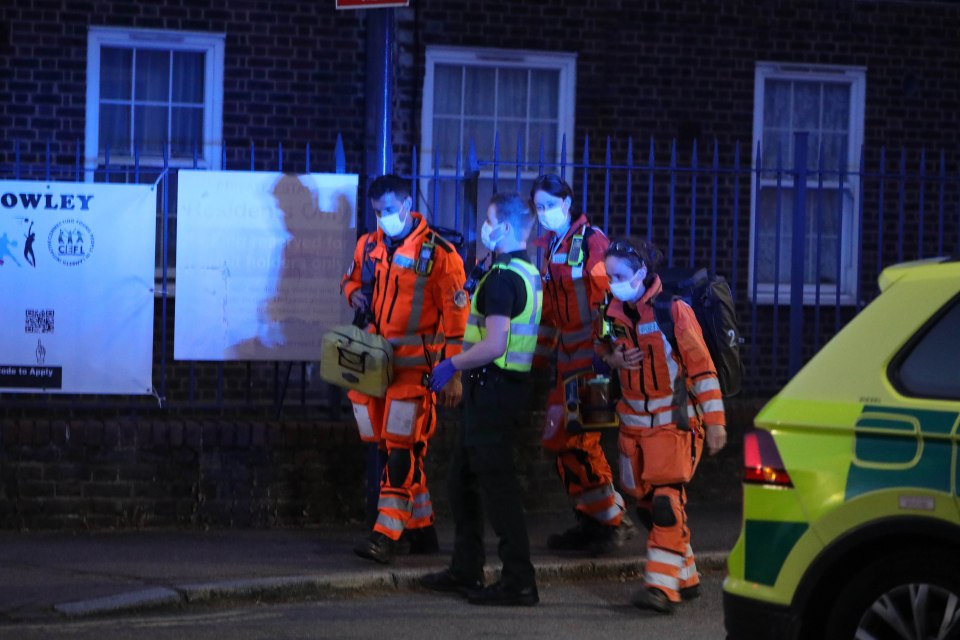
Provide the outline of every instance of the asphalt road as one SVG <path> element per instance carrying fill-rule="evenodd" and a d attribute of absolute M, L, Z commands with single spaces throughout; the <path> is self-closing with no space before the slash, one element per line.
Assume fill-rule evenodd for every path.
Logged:
<path fill-rule="evenodd" d="M 8 631 L 19 640 L 101 640 L 134 638 L 138 640 L 219 640 L 226 637 L 232 640 L 337 638 L 342 639 L 422 638 L 431 639 L 515 638 L 555 640 L 566 638 L 648 638 L 678 640 L 711 640 L 724 639 L 721 598 L 722 572 L 713 572 L 703 575 L 704 591 L 700 599 L 684 604 L 671 616 L 638 610 L 629 604 L 630 596 L 639 586 L 637 581 L 577 582 L 544 583 L 540 585 L 541 604 L 531 608 L 476 607 L 456 598 L 418 590 L 369 594 L 308 602 L 276 604 L 256 604 L 240 609 L 192 609 L 188 612 L 21 625 L 0 630 L 0 638 Z"/>

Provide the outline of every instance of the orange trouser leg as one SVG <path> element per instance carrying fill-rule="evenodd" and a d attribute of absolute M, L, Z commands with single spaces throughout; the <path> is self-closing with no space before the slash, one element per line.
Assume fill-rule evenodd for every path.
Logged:
<path fill-rule="evenodd" d="M 387 462 L 382 477 L 377 519 L 373 530 L 397 541 L 405 528 L 420 528 L 433 524 L 433 512 L 423 468 L 423 458 L 427 448 L 427 440 L 434 430 L 435 416 L 432 396 L 419 386 L 403 382 L 388 389 L 381 436 L 387 451 Z"/>
<path fill-rule="evenodd" d="M 647 562 L 644 574 L 644 586 L 657 588 L 664 592 L 670 600 L 676 602 L 680 601 L 679 589 L 699 583 L 693 555 L 690 545 L 690 532 L 687 526 L 684 504 L 685 500 L 685 492 L 682 485 L 671 485 L 667 486 L 655 486 L 650 504 L 653 527 L 648 538 Z"/>
<path fill-rule="evenodd" d="M 430 493 L 427 487 L 426 477 L 423 468 L 423 462 L 424 456 L 422 455 L 416 457 L 418 468 L 417 472 L 419 475 L 420 481 L 413 484 L 411 488 L 413 503 L 411 516 L 406 525 L 406 529 L 418 529 L 434 525 L 435 519 Z"/>
<path fill-rule="evenodd" d="M 566 491 L 577 511 L 605 525 L 619 526 L 624 509 L 623 497 L 614 488 L 612 471 L 601 446 L 601 435 L 598 431 L 572 435 L 566 432 L 565 427 L 561 425 L 556 435 L 548 441 L 544 439 L 544 448 L 557 451 L 556 468 Z M 551 393 L 548 404 L 556 406 L 563 403 L 564 390 L 562 382 Z"/>

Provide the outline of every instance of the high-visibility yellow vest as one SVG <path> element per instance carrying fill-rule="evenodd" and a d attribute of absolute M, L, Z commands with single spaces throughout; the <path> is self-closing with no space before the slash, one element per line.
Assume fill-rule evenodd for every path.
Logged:
<path fill-rule="evenodd" d="M 508 337 L 506 351 L 493 361 L 499 367 L 506 370 L 525 372 L 531 369 L 537 342 L 537 334 L 542 312 L 542 292 L 540 275 L 536 268 L 528 262 L 513 257 L 508 263 L 494 263 L 489 272 L 481 279 L 477 292 L 473 297 L 463 343 L 464 352 L 486 336 L 485 316 L 478 311 L 477 300 L 487 277 L 499 270 L 509 270 L 521 277 L 525 285 L 526 301 L 523 311 L 517 316 L 511 318 L 508 328 Z"/>

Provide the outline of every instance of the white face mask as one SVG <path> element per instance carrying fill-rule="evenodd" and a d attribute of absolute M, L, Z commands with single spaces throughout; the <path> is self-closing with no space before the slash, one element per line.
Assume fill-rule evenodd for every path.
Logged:
<path fill-rule="evenodd" d="M 397 213 L 381 215 L 378 219 L 378 225 L 387 236 L 394 237 L 398 236 L 404 230 L 406 219 L 401 217 L 401 212 L 405 211 L 405 206 L 401 206 L 401 208 Z"/>
<path fill-rule="evenodd" d="M 551 231 L 555 232 L 564 228 L 567 223 L 567 214 L 563 212 L 562 206 L 558 205 L 538 213 L 538 218 L 542 226 Z"/>
<path fill-rule="evenodd" d="M 481 241 L 486 248 L 490 251 L 494 251 L 498 243 L 503 239 L 504 235 L 503 225 L 502 223 L 495 226 L 491 225 L 489 221 L 485 221 L 481 228 Z M 495 238 L 493 234 L 497 234 Z"/>
<path fill-rule="evenodd" d="M 625 302 L 632 302 L 638 300 L 645 292 L 644 280 L 647 275 L 647 270 L 644 265 L 634 276 L 627 280 L 619 282 L 610 283 L 610 289 L 612 294 L 619 300 Z M 632 284 L 635 280 L 639 282 L 636 286 Z"/>

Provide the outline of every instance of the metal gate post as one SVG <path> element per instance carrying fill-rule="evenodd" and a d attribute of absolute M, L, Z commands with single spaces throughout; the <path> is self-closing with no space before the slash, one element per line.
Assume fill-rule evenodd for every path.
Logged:
<path fill-rule="evenodd" d="M 792 378 L 802 366 L 803 318 L 804 292 L 804 273 L 806 214 L 807 154 L 808 133 L 800 131 L 794 133 L 794 191 L 791 253 L 789 363 L 789 374 Z"/>

